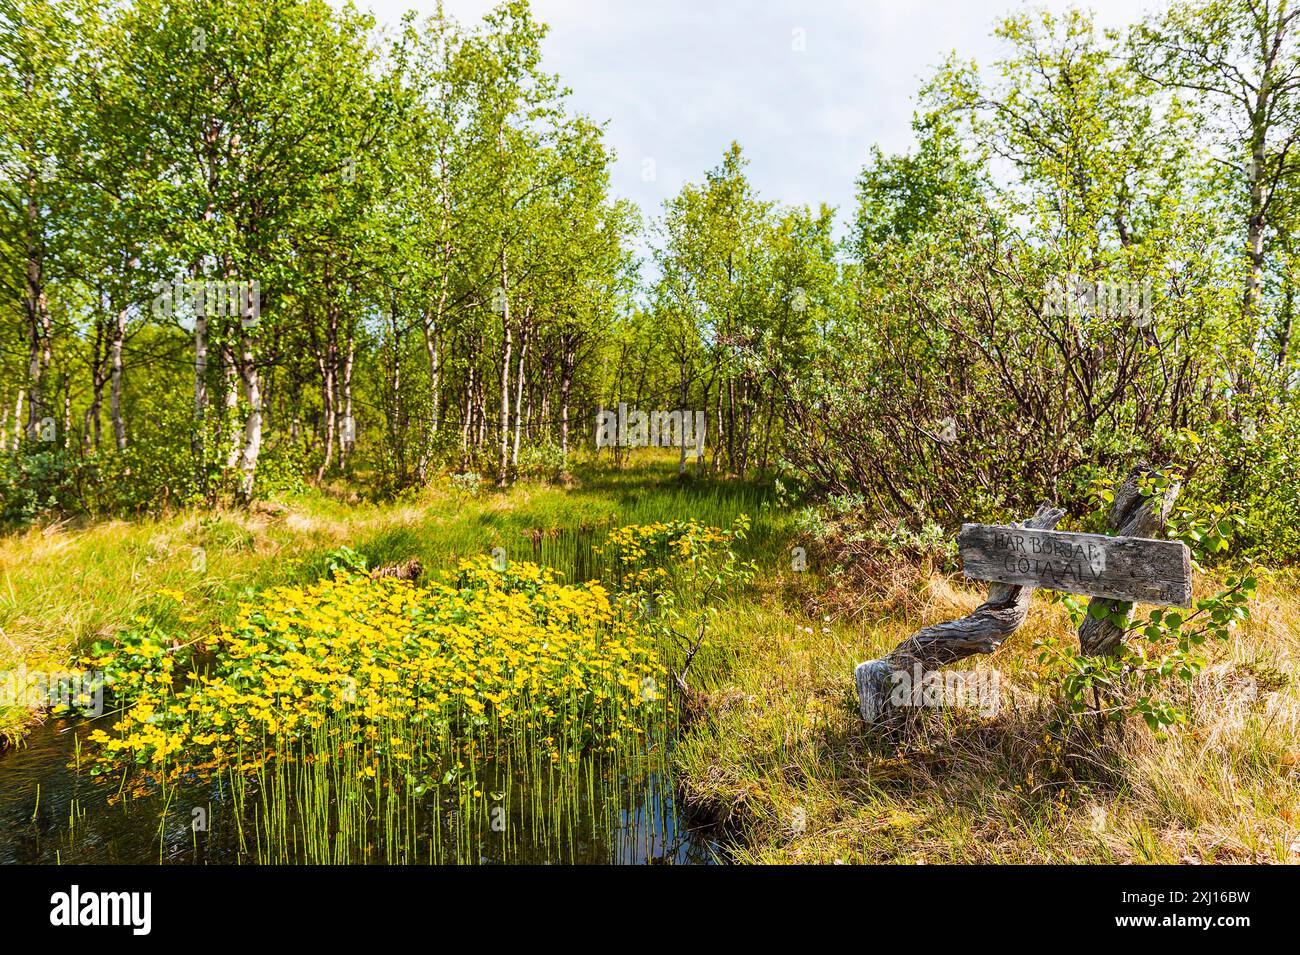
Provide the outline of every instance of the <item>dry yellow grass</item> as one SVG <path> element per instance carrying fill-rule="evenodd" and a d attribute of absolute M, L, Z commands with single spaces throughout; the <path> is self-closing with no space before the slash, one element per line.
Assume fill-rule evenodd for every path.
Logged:
<path fill-rule="evenodd" d="M 997 654 L 963 665 L 998 671 L 1002 679 L 1002 709 L 990 719 L 968 710 L 928 713 L 918 733 L 901 746 L 868 736 L 857 715 L 851 677 L 853 664 L 889 650 L 914 628 L 967 612 L 981 600 L 981 592 L 963 582 L 934 577 L 923 586 L 916 618 L 827 622 L 797 618 L 761 599 L 729 618 L 717 652 L 695 674 L 712 706 L 677 748 L 687 799 L 702 815 L 725 824 L 738 841 L 739 862 L 1300 862 L 1300 693 L 1293 664 L 1300 647 L 1300 589 L 1293 573 L 1263 583 L 1253 616 L 1228 643 L 1210 648 L 1211 662 L 1192 687 L 1189 725 L 1158 738 L 1137 720 L 1099 735 L 1092 723 L 1070 718 L 1045 694 L 1034 641 L 1074 639 L 1065 609 L 1037 599 L 1027 623 Z"/>

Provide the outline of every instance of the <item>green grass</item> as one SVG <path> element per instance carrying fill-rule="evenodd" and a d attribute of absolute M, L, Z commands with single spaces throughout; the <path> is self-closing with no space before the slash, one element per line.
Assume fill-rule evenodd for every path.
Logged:
<path fill-rule="evenodd" d="M 788 548 L 800 543 L 792 512 L 776 507 L 760 487 L 707 480 L 679 484 L 669 457 L 644 454 L 626 471 L 582 470 L 572 488 L 532 484 L 467 497 L 446 486 L 389 504 L 348 502 L 318 491 L 249 513 L 178 514 L 164 520 L 35 530 L 0 541 L 0 668 L 65 663 L 75 648 L 114 632 L 137 614 L 192 616 L 196 632 L 230 619 L 244 589 L 314 580 L 324 572 L 331 549 L 347 544 L 376 567 L 418 556 L 428 569 L 500 546 L 513 558 L 546 562 L 572 577 L 594 576 L 599 560 L 592 550 L 610 526 L 687 517 L 723 527 L 743 512 L 755 521 L 743 556 L 758 563 L 757 581 L 744 594 L 731 594 L 690 674 L 695 715 L 674 747 L 678 784 L 687 805 L 724 827 L 741 862 L 1293 862 L 1300 858 L 1300 695 L 1292 663 L 1300 653 L 1300 577 L 1282 572 L 1264 583 L 1249 622 L 1215 654 L 1192 690 L 1192 721 L 1163 740 L 1138 725 L 1099 740 L 1065 724 L 1053 700 L 1045 698 L 1034 641 L 1074 639 L 1063 608 L 1036 600 L 1027 624 L 996 656 L 964 665 L 997 668 L 1006 688 L 1003 711 L 989 720 L 958 712 L 928 719 L 924 734 L 900 750 L 866 734 L 854 709 L 852 665 L 885 652 L 915 628 L 970 611 L 982 592 L 939 576 L 915 576 L 892 605 L 872 601 L 813 561 L 807 573 L 792 572 Z M 0 731 L 17 737 L 32 714 L 13 707 L 0 714 Z M 202 573 L 191 568 L 193 546 L 203 546 L 207 560 Z M 165 587 L 185 593 L 183 605 L 158 594 Z"/>
<path fill-rule="evenodd" d="M 0 538 L 0 673 L 24 665 L 28 670 L 65 668 L 74 654 L 130 625 L 135 616 L 147 616 L 164 627 L 204 632 L 232 620 L 241 595 L 273 585 L 313 582 L 327 572 L 330 551 L 345 545 L 362 554 L 373 568 L 418 557 L 426 568 L 441 568 L 456 558 L 504 548 L 508 558 L 548 563 L 572 579 L 587 579 L 599 573 L 599 557 L 592 553 L 610 527 L 684 517 L 726 527 L 739 513 L 775 515 L 760 487 L 709 480 L 677 481 L 675 464 L 666 453 L 643 452 L 636 467 L 619 472 L 597 468 L 579 472 L 572 488 L 524 482 L 504 492 L 486 489 L 473 496 L 452 490 L 450 482 L 388 504 L 363 503 L 316 492 L 280 499 L 247 511 L 181 512 L 160 520 L 102 522 L 86 527 L 57 525 Z M 16 741 L 37 715 L 23 706 L 0 705 L 0 740 Z M 777 520 L 757 521 L 749 543 L 757 554 L 782 545 L 784 514 Z M 162 591 L 185 594 L 180 604 Z"/>

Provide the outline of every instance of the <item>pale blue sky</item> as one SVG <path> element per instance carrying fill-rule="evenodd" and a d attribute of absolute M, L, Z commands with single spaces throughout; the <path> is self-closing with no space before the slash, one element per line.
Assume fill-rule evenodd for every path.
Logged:
<path fill-rule="evenodd" d="M 1164 4 L 1159 0 L 1044 0 L 1028 4 L 1014 0 L 612 0 L 532 0 L 535 16 L 552 27 L 544 47 L 544 65 L 572 88 L 572 106 L 597 120 L 608 120 L 607 140 L 619 155 L 611 183 L 616 194 L 634 200 L 648 217 L 657 214 L 664 200 L 716 164 L 733 138 L 745 148 L 752 180 L 764 198 L 799 204 L 826 202 L 839 207 L 841 220 L 852 205 L 853 183 L 874 143 L 891 152 L 906 149 L 912 142 L 910 125 L 914 92 L 951 49 L 983 65 L 996 58 L 999 44 L 989 35 L 996 18 L 1029 5 L 1059 11 L 1075 5 L 1093 9 L 1104 26 L 1125 24 Z M 436 0 L 354 0 L 385 23 L 396 23 L 405 9 L 432 13 Z M 463 22 L 477 21 L 493 0 L 444 0 L 447 11 Z M 651 160 L 655 178 L 645 178 Z"/>

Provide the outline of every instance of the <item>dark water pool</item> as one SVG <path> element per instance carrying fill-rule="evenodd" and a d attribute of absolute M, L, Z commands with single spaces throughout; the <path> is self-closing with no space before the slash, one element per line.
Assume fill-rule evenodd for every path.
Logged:
<path fill-rule="evenodd" d="M 296 860 L 280 843 L 273 859 L 253 835 L 265 810 L 256 799 L 235 800 L 228 781 L 212 780 L 174 787 L 166 792 L 132 796 L 120 793 L 118 784 L 95 779 L 73 765 L 90 725 L 53 718 L 35 729 L 22 745 L 0 753 L 0 864 L 60 863 L 141 864 L 249 863 Z M 458 813 L 435 804 L 419 809 L 428 844 L 441 846 L 435 861 L 481 863 L 636 864 L 708 864 L 721 860 L 721 847 L 700 830 L 692 830 L 681 816 L 671 781 L 661 773 L 649 772 L 635 778 L 620 777 L 615 786 L 592 784 L 582 804 L 539 827 L 520 798 L 499 831 L 484 818 L 462 831 Z M 379 845 L 364 845 L 342 862 L 386 862 Z M 426 862 L 431 860 L 418 846 L 403 861 Z M 452 854 L 448 846 L 464 847 Z"/>

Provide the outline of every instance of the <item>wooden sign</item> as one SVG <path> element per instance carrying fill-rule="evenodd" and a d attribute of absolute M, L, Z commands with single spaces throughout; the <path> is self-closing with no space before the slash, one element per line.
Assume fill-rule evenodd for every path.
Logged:
<path fill-rule="evenodd" d="M 1054 531 L 1020 527 L 965 524 L 958 538 L 966 578 L 1029 586 L 1127 601 L 1182 607 L 1191 606 L 1191 567 L 1189 550 L 1183 542 Z"/>

